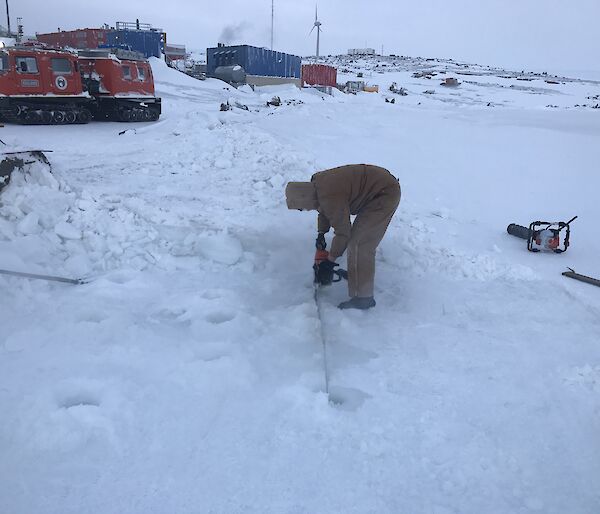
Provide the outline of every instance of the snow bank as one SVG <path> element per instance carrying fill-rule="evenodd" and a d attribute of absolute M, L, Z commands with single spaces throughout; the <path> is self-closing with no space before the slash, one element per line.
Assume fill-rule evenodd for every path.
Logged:
<path fill-rule="evenodd" d="M 225 87 L 230 87 L 227 83 L 214 79 L 199 80 L 168 66 L 163 59 L 152 57 L 149 60 L 152 67 L 153 76 L 159 90 L 161 84 L 167 84 L 171 86 L 178 86 L 206 90 L 221 90 Z"/>

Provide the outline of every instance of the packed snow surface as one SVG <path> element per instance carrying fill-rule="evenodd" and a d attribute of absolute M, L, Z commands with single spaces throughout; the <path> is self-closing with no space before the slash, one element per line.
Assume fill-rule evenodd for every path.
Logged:
<path fill-rule="evenodd" d="M 0 130 L 5 149 L 47 149 L 52 171 L 38 161 L 29 162 L 0 193 L 0 269 L 87 279 L 85 284 L 73 285 L 0 275 L 0 514 L 328 513 L 487 514 L 523 513 L 590 514 L 600 512 L 600 289 L 560 276 L 567 267 L 600 278 L 599 190 L 600 110 L 594 109 L 600 88 L 592 81 L 517 74 L 480 67 L 458 68 L 456 63 L 401 59 L 394 65 L 374 59 L 340 63 L 340 80 L 362 78 L 380 86 L 380 94 L 333 95 L 287 87 L 233 90 L 217 80 L 198 81 L 154 61 L 153 66 L 164 113 L 156 124 L 92 123 L 86 126 L 6 126 Z M 343 283 L 319 291 L 321 320 L 313 297 L 312 264 L 316 231 L 315 214 L 286 210 L 283 191 L 288 180 L 307 180 L 316 170 L 361 161 L 387 167 L 401 180 L 403 198 L 377 256 L 376 308 L 368 312 L 340 311 L 335 306 L 347 296 Z M 506 235 L 507 224 L 574 217 L 571 246 L 564 255 L 528 253 L 524 241 Z M 322 333 L 325 337 L 331 394 L 325 393 Z M 450 75 L 462 83 L 453 89 L 439 84 Z M 388 91 L 392 82 L 408 91 L 406 96 Z M 266 106 L 275 94 L 281 98 L 281 107 Z"/>

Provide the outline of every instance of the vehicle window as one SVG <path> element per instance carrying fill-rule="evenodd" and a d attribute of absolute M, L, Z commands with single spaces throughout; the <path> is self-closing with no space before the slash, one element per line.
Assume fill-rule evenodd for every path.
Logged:
<path fill-rule="evenodd" d="M 122 66 L 123 76 L 126 79 L 132 79 L 130 66 Z"/>
<path fill-rule="evenodd" d="M 18 72 L 25 73 L 38 73 L 37 61 L 35 57 L 22 57 L 16 56 L 16 64 Z"/>
<path fill-rule="evenodd" d="M 0 71 L 6 71 L 9 69 L 8 56 L 8 55 L 4 53 L 0 53 Z"/>
<path fill-rule="evenodd" d="M 71 65 L 69 60 L 65 58 L 52 58 L 51 63 L 52 71 L 55 73 L 71 73 Z"/>
<path fill-rule="evenodd" d="M 138 75 L 138 79 L 141 81 L 145 81 L 146 79 L 146 75 L 145 70 L 143 67 L 139 67 L 138 65 L 137 69 Z"/>

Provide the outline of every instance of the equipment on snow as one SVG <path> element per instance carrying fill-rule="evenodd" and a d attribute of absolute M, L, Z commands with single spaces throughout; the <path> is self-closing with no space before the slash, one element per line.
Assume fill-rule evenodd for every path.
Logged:
<path fill-rule="evenodd" d="M 62 277 L 46 275 L 34 274 L 14 271 L 8 270 L 0 269 L 0 274 L 15 276 L 25 278 L 37 279 L 41 280 L 61 282 L 70 284 L 79 285 L 87 283 L 86 279 L 74 279 Z"/>
<path fill-rule="evenodd" d="M 587 276 L 577 273 L 571 268 L 568 268 L 569 271 L 563 272 L 562 275 L 580 281 L 593 285 L 600 287 L 600 280 Z"/>
<path fill-rule="evenodd" d="M 447 87 L 456 87 L 460 85 L 460 83 L 457 78 L 451 77 L 447 77 L 440 85 Z"/>
<path fill-rule="evenodd" d="M 341 281 L 343 278 L 347 280 L 347 271 L 342 269 L 336 270 L 334 268 L 340 265 L 333 262 L 328 259 L 329 253 L 326 249 L 327 245 L 323 233 L 319 233 L 316 242 L 316 250 L 313 267 L 314 273 L 314 280 L 315 284 L 325 285 L 329 285 L 332 283 Z"/>
<path fill-rule="evenodd" d="M 393 93 L 398 94 L 402 96 L 407 96 L 408 94 L 407 90 L 403 87 L 398 87 L 396 82 L 392 82 L 392 83 L 389 88 L 389 91 Z"/>
<path fill-rule="evenodd" d="M 529 228 L 512 223 L 506 228 L 509 234 L 519 238 L 527 240 L 527 249 L 532 252 L 549 251 L 556 253 L 562 253 L 566 251 L 570 243 L 570 224 L 579 216 L 575 216 L 567 222 L 557 222 L 535 221 L 530 224 Z M 561 232 L 565 229 L 564 236 L 561 244 Z"/>
<path fill-rule="evenodd" d="M 324 260 L 320 261 L 318 265 L 315 264 L 315 270 L 317 282 L 322 285 L 329 285 L 335 281 L 336 282 L 341 281 L 341 276 L 334 280 L 334 267 L 340 265 L 327 259 Z"/>

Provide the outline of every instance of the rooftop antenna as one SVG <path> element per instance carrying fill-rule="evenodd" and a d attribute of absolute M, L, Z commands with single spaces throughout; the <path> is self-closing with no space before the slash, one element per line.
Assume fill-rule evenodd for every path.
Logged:
<path fill-rule="evenodd" d="M 318 21 L 318 17 L 317 4 L 315 7 L 315 20 L 312 28 L 309 34 L 310 35 L 316 27 L 317 29 L 317 33 L 316 54 L 316 61 L 314 62 L 318 62 L 319 58 L 320 36 L 321 29 L 321 25 L 322 25 L 320 21 Z"/>
<path fill-rule="evenodd" d="M 6 0 L 6 7 L 7 19 L 7 23 L 8 37 L 11 37 L 10 15 L 9 12 L 9 4 L 8 0 Z"/>
<path fill-rule="evenodd" d="M 271 20 L 271 43 L 270 47 L 272 51 L 273 50 L 274 30 L 274 0 L 272 0 Z"/>

